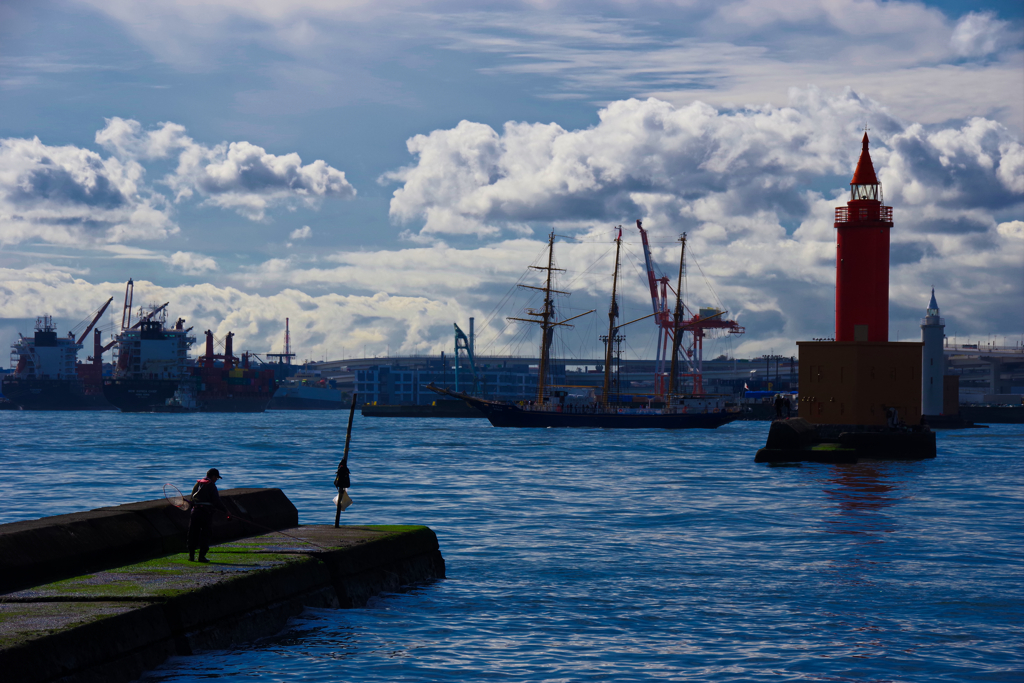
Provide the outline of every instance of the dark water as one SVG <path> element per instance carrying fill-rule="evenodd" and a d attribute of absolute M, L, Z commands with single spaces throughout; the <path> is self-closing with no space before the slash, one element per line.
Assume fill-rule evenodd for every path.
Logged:
<path fill-rule="evenodd" d="M 1024 677 L 1024 492 L 1024 429 L 1019 424 L 939 434 L 939 458 L 932 462 L 774 467 L 753 464 L 753 453 L 764 442 L 768 423 L 735 423 L 714 431 L 497 430 L 480 420 L 357 419 L 351 461 L 354 505 L 342 517 L 348 523 L 425 523 L 437 532 L 450 578 L 375 599 L 365 610 L 310 610 L 283 633 L 250 646 L 172 660 L 146 677 L 148 682 L 223 679 L 238 681 L 790 681 L 1021 681 Z M 221 469 L 226 487 L 279 486 L 296 502 L 303 524 L 333 522 L 332 483 L 343 440 L 346 414 L 272 413 L 251 416 L 79 414 L 0 413 L 1 522 L 159 497 L 166 480 L 184 488 L 213 465 Z"/>

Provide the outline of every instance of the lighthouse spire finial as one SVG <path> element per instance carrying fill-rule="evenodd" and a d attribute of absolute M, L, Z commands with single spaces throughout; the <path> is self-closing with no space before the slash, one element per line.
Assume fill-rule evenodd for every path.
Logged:
<path fill-rule="evenodd" d="M 862 140 L 862 151 L 853 177 L 850 184 L 853 185 L 878 185 L 879 182 L 875 173 L 869 150 L 869 139 L 866 128 Z"/>

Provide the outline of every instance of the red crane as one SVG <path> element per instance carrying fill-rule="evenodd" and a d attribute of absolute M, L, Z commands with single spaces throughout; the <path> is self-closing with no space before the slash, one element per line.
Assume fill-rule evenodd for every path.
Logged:
<path fill-rule="evenodd" d="M 81 344 L 103 314 L 109 305 L 113 301 L 113 297 L 110 297 L 102 306 L 95 315 L 77 341 L 78 344 Z"/>
<path fill-rule="evenodd" d="M 667 345 L 670 338 L 675 340 L 677 334 L 681 336 L 680 343 L 673 347 L 683 351 L 688 371 L 680 376 L 692 378 L 692 394 L 704 394 L 702 375 L 703 371 L 703 341 L 708 330 L 722 329 L 731 334 L 743 334 L 746 330 L 734 320 L 722 320 L 727 311 L 714 308 L 702 308 L 695 314 L 681 302 L 681 290 L 685 253 L 685 235 L 681 236 L 682 250 L 680 264 L 680 283 L 674 291 L 681 314 L 677 322 L 668 310 L 668 290 L 672 289 L 668 277 L 658 278 L 655 273 L 647 235 L 639 219 L 636 225 L 641 234 L 655 321 L 659 328 L 658 344 L 656 353 L 655 390 L 660 395 L 666 395 L 665 380 L 668 374 L 665 370 Z M 686 333 L 690 333 L 690 344 L 684 343 Z"/>

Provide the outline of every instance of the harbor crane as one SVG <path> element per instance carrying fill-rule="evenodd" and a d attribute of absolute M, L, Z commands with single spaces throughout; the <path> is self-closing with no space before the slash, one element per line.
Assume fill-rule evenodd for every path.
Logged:
<path fill-rule="evenodd" d="M 465 351 L 468 358 L 470 368 L 473 380 L 473 393 L 476 394 L 478 381 L 475 364 L 473 344 L 471 340 L 459 327 L 456 322 L 454 325 L 455 337 L 455 381 L 456 391 L 459 391 L 460 362 L 459 360 L 460 356 L 459 351 Z M 473 320 L 471 317 L 471 336 L 473 333 Z"/>
<path fill-rule="evenodd" d="M 637 220 L 636 224 L 641 236 L 655 321 L 659 328 L 656 356 L 656 392 L 660 395 L 679 393 L 678 376 L 691 378 L 694 394 L 703 394 L 703 341 L 709 330 L 726 330 L 730 334 L 742 334 L 746 331 L 737 321 L 724 319 L 728 311 L 711 308 L 701 308 L 695 313 L 686 306 L 682 299 L 682 286 L 685 270 L 685 233 L 680 237 L 681 251 L 678 283 L 674 291 L 676 300 L 675 315 L 670 315 L 668 308 L 668 292 L 672 289 L 668 277 L 656 275 L 647 232 L 643 229 L 641 220 Z M 681 351 L 687 371 L 678 375 L 678 360 Z M 669 357 L 668 346 L 670 339 L 672 344 L 670 370 L 666 374 L 665 363 Z M 690 337 L 689 344 L 684 344 L 687 333 Z M 663 382 L 667 376 L 669 380 L 667 388 Z"/>

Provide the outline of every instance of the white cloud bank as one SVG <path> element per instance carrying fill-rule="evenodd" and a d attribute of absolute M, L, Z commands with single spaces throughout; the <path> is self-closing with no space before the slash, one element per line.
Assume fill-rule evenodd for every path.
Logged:
<path fill-rule="evenodd" d="M 891 266 L 891 336 L 912 339 L 933 284 L 951 334 L 1021 334 L 1024 305 L 1024 147 L 1001 123 L 978 117 L 948 127 L 902 122 L 879 104 L 848 91 L 831 95 L 812 88 L 793 91 L 790 106 L 719 110 L 700 102 L 680 107 L 656 99 L 616 101 L 601 110 L 596 126 L 571 131 L 554 124 L 508 122 L 501 131 L 470 121 L 410 139 L 413 164 L 386 175 L 382 181 L 397 183 L 390 216 L 407 227 L 415 243 L 409 247 L 272 259 L 243 272 L 219 274 L 240 288 L 205 285 L 162 290 L 157 299 L 177 301 L 183 316 L 201 319 L 204 326 L 246 331 L 261 342 L 245 342 L 249 349 L 275 345 L 281 319 L 300 320 L 310 354 L 335 358 L 369 344 L 369 352 L 424 352 L 450 346 L 451 322 L 475 315 L 480 323 L 501 305 L 502 297 L 543 250 L 542 236 L 551 228 L 580 240 L 558 245 L 557 259 L 572 287 L 600 301 L 607 296 L 607 266 L 587 270 L 610 246 L 613 225 L 624 224 L 630 241 L 625 292 L 640 316 L 650 306 L 635 264 L 639 253 L 633 219 L 640 218 L 651 233 L 656 261 L 668 272 L 678 260 L 676 237 L 683 231 L 700 270 L 690 269 L 689 305 L 722 302 L 748 330 L 735 351 L 741 355 L 793 352 L 793 341 L 832 333 L 835 265 L 834 208 L 845 204 L 865 121 L 871 129 L 872 155 L 887 201 L 895 209 Z M 93 287 L 60 272 L 38 288 L 38 299 L 48 302 Z M 141 158 L 165 148 L 160 137 L 132 133 L 119 156 Z M 26 304 L 19 293 L 0 304 L 0 317 L 20 317 Z M 497 327 L 480 330 L 481 337 L 498 334 L 513 309 L 501 309 L 494 317 Z M 201 268 L 205 257 L 190 254 L 179 267 Z M 702 282 L 701 271 L 709 277 L 713 291 Z"/>
<path fill-rule="evenodd" d="M 181 230 L 173 219 L 174 205 L 197 195 L 207 204 L 236 211 L 252 220 L 264 220 L 269 208 L 299 204 L 316 209 L 325 197 L 352 198 L 356 192 L 343 173 L 320 160 L 304 165 L 298 154 L 274 155 L 247 141 L 226 142 L 210 147 L 191 140 L 179 124 L 167 123 L 147 132 L 138 121 L 113 117 L 96 135 L 96 143 L 113 154 L 107 158 L 94 151 L 73 146 L 48 146 L 38 139 L 0 138 L 0 245 L 35 240 L 63 244 L 113 243 L 163 239 Z M 177 157 L 177 168 L 155 184 L 147 184 L 145 162 Z M 159 190 L 162 185 L 174 193 L 173 201 Z"/>
<path fill-rule="evenodd" d="M 172 123 L 164 123 L 154 130 L 144 131 L 140 122 L 113 117 L 107 121 L 107 126 L 96 134 L 96 142 L 123 158 L 161 159 L 178 154 L 178 166 L 174 173 L 167 175 L 162 181 L 176 193 L 175 201 L 191 198 L 195 192 L 204 197 L 209 204 L 234 210 L 252 220 L 262 220 L 270 206 L 299 201 L 314 209 L 324 197 L 353 198 L 357 193 L 342 172 L 319 160 L 303 166 L 300 156 L 294 153 L 280 156 L 268 153 L 263 148 L 244 141 L 224 143 L 211 147 L 198 144 L 185 134 L 185 127 Z"/>
<path fill-rule="evenodd" d="M 399 348 L 426 353 L 439 350 L 436 343 L 440 330 L 451 331 L 451 320 L 462 319 L 467 313 L 457 303 L 412 296 L 393 296 L 383 293 L 368 296 L 329 294 L 314 297 L 290 288 L 266 297 L 244 292 L 234 288 L 203 284 L 164 288 L 146 280 L 136 280 L 134 285 L 135 301 L 169 302 L 168 315 L 171 320 L 181 316 L 196 330 L 210 329 L 220 338 L 230 331 L 236 332 L 235 349 L 261 353 L 283 350 L 285 318 L 290 318 L 291 343 L 303 359 L 337 358 L 344 352 L 350 357 L 364 352 L 385 354 L 389 345 L 393 354 Z M 44 312 L 59 318 L 77 321 L 112 295 L 118 302 L 124 297 L 124 283 L 90 283 L 62 269 L 43 266 L 18 270 L 0 268 L 0 318 L 32 319 Z"/>
<path fill-rule="evenodd" d="M 178 228 L 170 218 L 166 198 L 143 187 L 144 170 L 136 161 L 104 158 L 92 151 L 71 146 L 48 146 L 34 139 L 0 139 L 0 244 L 16 243 L 36 238 L 52 243 L 73 244 L 88 240 L 118 242 L 140 239 L 160 239 L 177 232 Z"/>

